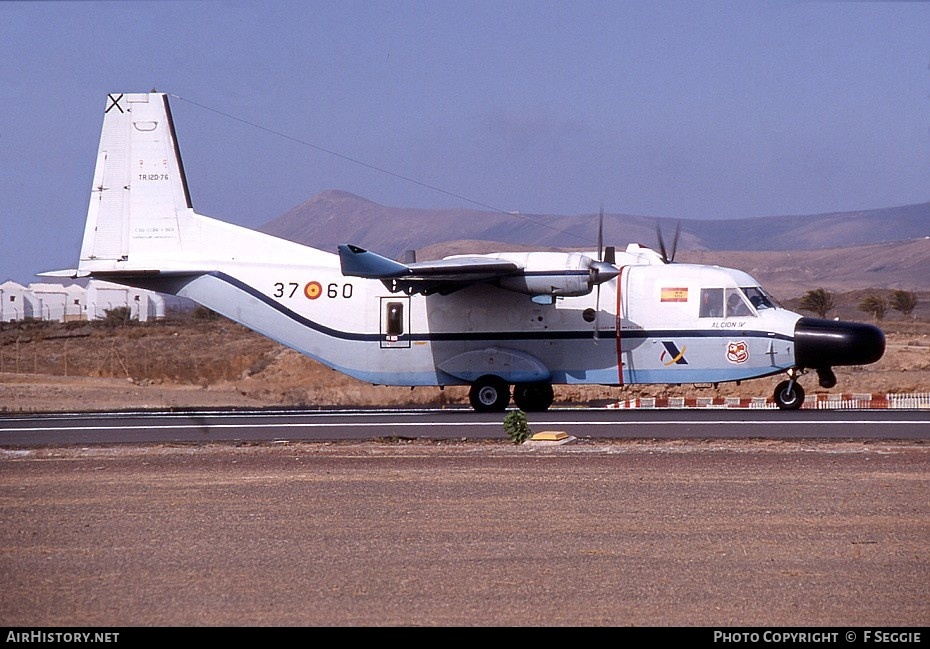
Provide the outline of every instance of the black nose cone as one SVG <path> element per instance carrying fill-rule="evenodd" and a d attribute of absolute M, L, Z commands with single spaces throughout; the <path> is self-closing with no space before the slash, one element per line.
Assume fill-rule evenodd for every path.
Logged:
<path fill-rule="evenodd" d="M 795 325 L 795 361 L 799 368 L 824 368 L 842 365 L 862 365 L 877 362 L 882 356 L 885 349 L 885 337 L 883 332 L 873 325 L 802 317 Z"/>

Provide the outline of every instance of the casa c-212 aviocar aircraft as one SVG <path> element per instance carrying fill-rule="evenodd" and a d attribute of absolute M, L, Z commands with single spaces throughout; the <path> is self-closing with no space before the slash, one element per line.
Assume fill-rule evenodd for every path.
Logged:
<path fill-rule="evenodd" d="M 660 252 L 631 243 L 623 252 L 599 245 L 591 252 L 529 252 L 452 256 L 441 260 L 401 263 L 348 243 L 330 253 L 197 214 L 192 206 L 166 93 L 108 95 L 78 268 L 44 275 L 97 278 L 188 298 L 345 374 L 375 385 L 424 386 L 470 385 L 470 402 L 476 411 L 504 411 L 512 400 L 524 411 L 545 411 L 553 402 L 553 384 L 715 384 L 785 373 L 773 396 L 779 407 L 792 410 L 803 405 L 804 391 L 797 379 L 814 369 L 823 388 L 835 386 L 834 366 L 872 364 L 884 354 L 885 338 L 880 329 L 871 325 L 807 318 L 783 308 L 748 274 L 734 269 L 671 262 L 660 239 Z"/>

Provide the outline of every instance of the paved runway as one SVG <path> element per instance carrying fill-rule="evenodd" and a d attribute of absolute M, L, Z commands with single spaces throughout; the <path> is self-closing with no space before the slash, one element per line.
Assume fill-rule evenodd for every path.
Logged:
<path fill-rule="evenodd" d="M 506 439 L 503 427 L 503 414 L 476 414 L 469 409 L 377 410 L 288 410 L 206 411 L 28 415 L 0 417 L 0 446 L 63 444 L 272 441 L 281 440 L 310 441 L 355 441 L 388 438 L 454 440 Z M 559 430 L 579 438 L 622 439 L 766 438 L 771 439 L 930 439 L 930 410 L 809 410 L 789 411 L 739 409 L 625 410 L 580 409 L 554 409 L 544 413 L 531 413 L 528 418 L 532 432 Z"/>

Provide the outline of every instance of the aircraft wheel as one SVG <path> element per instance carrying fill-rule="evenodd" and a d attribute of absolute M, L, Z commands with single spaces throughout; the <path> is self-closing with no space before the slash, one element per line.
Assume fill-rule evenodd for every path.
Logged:
<path fill-rule="evenodd" d="M 510 399 L 509 385 L 501 378 L 491 375 L 486 375 L 478 378 L 472 385 L 469 394 L 470 403 L 476 412 L 503 412 L 509 403 Z"/>
<path fill-rule="evenodd" d="M 539 383 L 519 384 L 514 387 L 513 399 L 517 406 L 525 412 L 542 412 L 548 410 L 554 400 L 554 395 L 552 385 L 544 382 Z"/>
<path fill-rule="evenodd" d="M 783 381 L 776 386 L 774 393 L 774 399 L 777 405 L 781 409 L 790 410 L 799 409 L 804 402 L 805 396 L 804 390 L 797 382 L 787 381 Z"/>

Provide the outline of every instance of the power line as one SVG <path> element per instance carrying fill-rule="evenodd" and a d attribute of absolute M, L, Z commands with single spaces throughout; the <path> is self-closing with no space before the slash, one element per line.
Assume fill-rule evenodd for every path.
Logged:
<path fill-rule="evenodd" d="M 522 214 L 509 211 L 481 202 L 436 186 L 332 150 L 293 136 L 256 123 L 195 101 L 170 93 L 171 97 L 265 132 L 309 148 L 363 167 L 416 185 L 500 214 L 518 217 L 535 225 L 587 241 L 585 237 L 571 231 L 562 229 L 537 221 Z"/>

